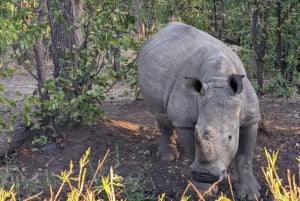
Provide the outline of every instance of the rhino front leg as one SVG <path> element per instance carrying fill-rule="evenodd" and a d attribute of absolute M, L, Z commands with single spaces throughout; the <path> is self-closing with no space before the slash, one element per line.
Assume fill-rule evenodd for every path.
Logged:
<path fill-rule="evenodd" d="M 253 124 L 253 125 L 240 129 L 240 134 L 239 145 L 237 153 L 235 159 L 235 165 L 237 176 L 237 180 L 234 184 L 234 188 L 238 195 L 245 197 L 249 200 L 255 200 L 260 197 L 259 191 L 260 187 L 255 177 L 254 178 L 252 167 L 253 153 L 256 142 L 257 134 L 257 124 Z"/>
<path fill-rule="evenodd" d="M 184 128 L 177 128 L 175 129 L 179 139 L 179 141 L 183 147 L 184 150 L 188 156 L 193 161 L 195 157 L 195 142 L 194 129 Z"/>
<path fill-rule="evenodd" d="M 176 136 L 172 128 L 170 128 L 158 122 L 158 126 L 162 136 L 162 140 L 158 150 L 158 158 L 159 156 L 161 160 L 166 161 L 171 161 L 179 159 L 179 153 L 176 146 Z"/>

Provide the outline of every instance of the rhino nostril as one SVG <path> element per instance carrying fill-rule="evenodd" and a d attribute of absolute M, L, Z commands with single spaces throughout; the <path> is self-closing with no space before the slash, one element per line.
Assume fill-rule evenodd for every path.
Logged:
<path fill-rule="evenodd" d="M 196 171 L 192 171 L 192 176 L 193 180 L 198 181 L 196 182 L 209 183 L 214 183 L 220 180 L 222 180 L 226 178 L 227 176 L 226 170 L 223 170 L 220 174 L 216 175 L 214 174 L 198 172 Z"/>
<path fill-rule="evenodd" d="M 213 175 L 214 174 L 204 173 L 193 171 L 192 171 L 192 176 L 195 181 L 205 183 L 213 183 L 219 180 L 219 176 Z"/>

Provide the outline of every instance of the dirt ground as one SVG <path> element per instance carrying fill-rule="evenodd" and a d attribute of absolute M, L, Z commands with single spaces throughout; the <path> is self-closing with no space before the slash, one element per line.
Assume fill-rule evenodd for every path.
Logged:
<path fill-rule="evenodd" d="M 107 117 L 110 121 L 89 126 L 82 126 L 71 129 L 65 129 L 58 132 L 55 138 L 51 137 L 47 145 L 38 148 L 32 145 L 32 139 L 30 139 L 14 152 L 0 160 L 0 170 L 6 168 L 8 161 L 22 177 L 36 184 L 35 187 L 18 186 L 21 191 L 20 198 L 30 195 L 44 190 L 46 196 L 48 189 L 44 188 L 46 179 L 52 174 L 57 174 L 63 170 L 68 169 L 70 159 L 76 164 L 87 148 L 91 147 L 91 167 L 95 168 L 97 161 L 103 157 L 106 151 L 110 149 L 110 155 L 105 164 L 104 173 L 110 166 L 114 167 L 116 173 L 124 177 L 127 184 L 134 181 L 139 182 L 140 188 L 136 190 L 147 195 L 158 195 L 162 193 L 166 193 L 167 200 L 179 200 L 190 178 L 190 161 L 185 155 L 179 144 L 179 149 L 181 156 L 178 161 L 168 163 L 158 160 L 156 153 L 160 140 L 160 135 L 154 118 L 147 110 L 142 100 L 124 100 L 120 101 L 107 101 L 101 106 L 105 111 Z M 290 169 L 296 176 L 299 184 L 299 169 L 296 157 L 300 155 L 300 97 L 288 100 L 269 98 L 261 98 L 260 102 L 263 119 L 259 132 L 254 161 L 254 172 L 262 188 L 262 200 L 272 200 L 262 173 L 261 167 L 267 166 L 264 154 L 264 146 L 270 151 L 279 150 L 277 165 L 279 174 L 286 184 L 286 168 Z M 230 195 L 228 184 L 225 180 L 218 189 Z M 31 136 L 36 135 L 45 135 L 41 132 L 33 132 Z M 193 195 L 192 189 L 187 192 Z M 190 200 L 196 200 L 195 196 Z"/>

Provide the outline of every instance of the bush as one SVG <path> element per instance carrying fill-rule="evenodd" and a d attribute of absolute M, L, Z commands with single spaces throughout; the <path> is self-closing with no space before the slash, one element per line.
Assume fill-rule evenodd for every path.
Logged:
<path fill-rule="evenodd" d="M 297 76 L 296 76 L 290 81 L 284 78 L 282 74 L 281 73 L 277 73 L 272 77 L 271 78 L 267 84 L 265 91 L 266 94 L 277 97 L 282 97 L 287 98 L 292 96 L 297 90 L 296 84 L 297 80 Z"/>

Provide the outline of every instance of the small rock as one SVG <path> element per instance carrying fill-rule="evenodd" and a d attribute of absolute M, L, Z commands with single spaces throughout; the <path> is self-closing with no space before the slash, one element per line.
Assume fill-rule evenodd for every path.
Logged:
<path fill-rule="evenodd" d="M 39 149 L 34 147 L 30 149 L 32 150 L 30 151 L 34 152 L 38 152 L 39 150 Z"/>
<path fill-rule="evenodd" d="M 52 151 L 56 149 L 56 143 L 49 143 L 45 145 L 42 149 L 42 150 L 47 152 Z"/>
<path fill-rule="evenodd" d="M 147 151 L 144 151 L 144 155 L 150 156 L 149 155 L 151 154 L 149 150 L 145 150 Z"/>
<path fill-rule="evenodd" d="M 294 118 L 300 119 L 300 114 L 296 113 L 295 115 L 294 113 Z"/>

